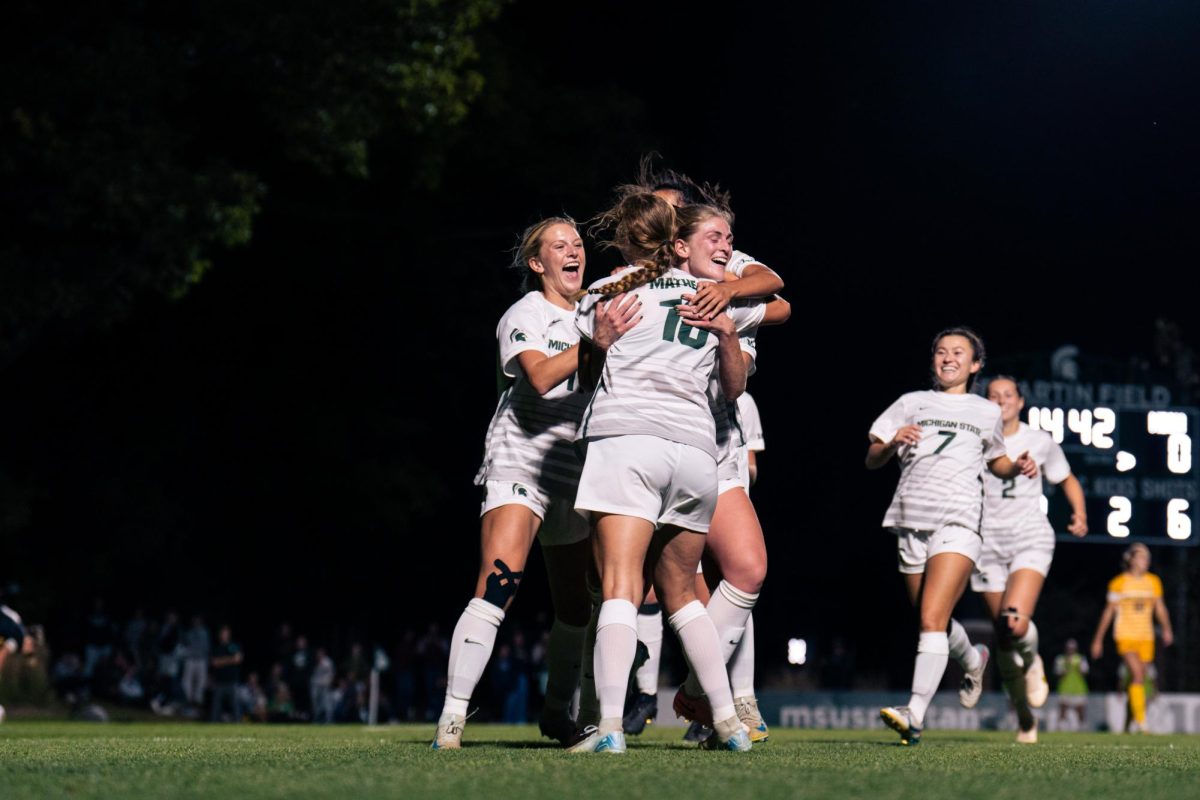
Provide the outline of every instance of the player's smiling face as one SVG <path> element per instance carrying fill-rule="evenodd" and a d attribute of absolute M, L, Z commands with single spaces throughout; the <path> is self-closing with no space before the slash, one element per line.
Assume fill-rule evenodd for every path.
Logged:
<path fill-rule="evenodd" d="M 942 338 L 935 349 L 933 361 L 933 368 L 936 380 L 943 391 L 954 393 L 964 393 L 971 376 L 979 371 L 981 365 L 975 358 L 975 353 L 970 341 L 965 337 L 957 335 L 950 335 Z"/>
<path fill-rule="evenodd" d="M 549 227 L 542 235 L 538 256 L 529 260 L 529 268 L 542 277 L 543 290 L 565 298 L 570 296 L 581 289 L 586 260 L 582 239 L 575 228 L 565 223 L 560 223 Z"/>
<path fill-rule="evenodd" d="M 687 262 L 686 268 L 693 276 L 719 281 L 724 280 L 725 269 L 731 259 L 733 235 L 729 224 L 722 216 L 714 214 L 699 224 L 696 231 L 685 240 L 681 239 L 675 242 L 675 255 Z"/>
<path fill-rule="evenodd" d="M 987 399 L 1000 406 L 1003 422 L 1008 423 L 1017 418 L 1024 407 L 1024 400 L 1017 391 L 1017 386 L 1013 381 L 1003 378 L 992 379 L 988 385 L 987 394 Z"/>

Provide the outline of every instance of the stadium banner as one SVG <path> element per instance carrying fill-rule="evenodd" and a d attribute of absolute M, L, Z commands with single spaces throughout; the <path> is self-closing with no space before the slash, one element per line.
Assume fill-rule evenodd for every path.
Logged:
<path fill-rule="evenodd" d="M 768 725 L 781 728 L 848 729 L 884 728 L 878 712 L 882 707 L 902 703 L 907 699 L 907 693 L 861 691 L 819 692 L 764 691 L 758 694 L 759 709 Z M 1116 693 L 1091 693 L 1081 705 L 1078 699 L 1068 697 L 1065 709 L 1063 698 L 1052 694 L 1044 707 L 1035 711 L 1043 731 L 1124 731 L 1126 717 L 1125 695 Z M 1016 731 L 1016 719 L 1006 696 L 1000 692 L 984 693 L 975 709 L 965 709 L 959 705 L 956 693 L 943 691 L 939 693 L 927 713 L 925 721 L 928 729 Z M 1147 705 L 1147 726 L 1153 733 L 1200 733 L 1200 694 L 1159 693 Z M 662 689 L 658 698 L 658 725 L 685 727 L 687 722 L 670 714 L 675 689 Z"/>

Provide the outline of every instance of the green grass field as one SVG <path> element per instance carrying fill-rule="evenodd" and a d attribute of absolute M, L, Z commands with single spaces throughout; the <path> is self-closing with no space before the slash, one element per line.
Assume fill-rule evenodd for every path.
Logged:
<path fill-rule="evenodd" d="M 1200 797 L 1200 737 L 1045 734 L 1039 746 L 1015 746 L 1009 733 L 928 732 L 919 748 L 900 747 L 891 731 L 773 731 L 771 741 L 747 754 L 700 752 L 680 742 L 678 729 L 650 729 L 642 737 L 630 737 L 629 752 L 622 756 L 565 754 L 539 738 L 533 726 L 467 725 L 467 747 L 454 753 L 429 750 L 433 726 L 350 727 L 10 722 L 0 726 L 0 796 L 6 800 L 39 797 L 209 797 L 232 798 L 285 797 L 521 798 L 554 800 L 676 798 L 837 798 L 862 797 L 961 800 L 972 798 L 1165 800 Z"/>

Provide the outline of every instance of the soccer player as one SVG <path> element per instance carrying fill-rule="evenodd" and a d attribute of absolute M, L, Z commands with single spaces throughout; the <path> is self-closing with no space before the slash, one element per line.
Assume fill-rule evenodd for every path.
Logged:
<path fill-rule="evenodd" d="M 528 554 L 536 535 L 543 549 L 555 612 L 547 654 L 549 678 L 541 724 L 543 734 L 565 741 L 576 729 L 568 710 L 577 684 L 585 630 L 592 606 L 583 583 L 590 557 L 587 523 L 572 511 L 580 467 L 573 442 L 588 395 L 577 387 L 578 335 L 574 327 L 575 297 L 581 288 L 586 256 L 576 224 L 566 216 L 544 219 L 524 231 L 511 265 L 522 272 L 528 292 L 504 313 L 497 328 L 500 371 L 505 385 L 487 433 L 484 461 L 474 481 L 485 489 L 481 512 L 481 563 L 473 597 L 461 615 L 452 636 L 445 701 L 433 744 L 434 749 L 459 749 L 469 700 L 490 658 L 498 628 L 520 584 Z M 623 325 L 636 320 L 636 303 L 610 304 L 601 311 L 624 314 Z M 602 313 L 599 317 L 602 329 L 612 317 Z"/>
<path fill-rule="evenodd" d="M 1124 571 L 1108 584 L 1107 602 L 1091 644 L 1091 655 L 1094 661 L 1102 656 L 1104 635 L 1115 617 L 1113 636 L 1117 651 L 1129 671 L 1128 702 L 1133 721 L 1128 730 L 1135 733 L 1146 733 L 1146 702 L 1144 682 L 1148 665 L 1153 665 L 1155 650 L 1154 619 L 1160 624 L 1163 646 L 1172 646 L 1174 638 L 1168 612 L 1164 602 L 1161 579 L 1148 571 L 1151 560 L 1149 548 L 1142 543 L 1134 543 L 1122 555 Z"/>
<path fill-rule="evenodd" d="M 717 480 L 715 424 L 708 406 L 708 382 L 716 371 L 727 397 L 736 398 L 744 389 L 746 372 L 737 333 L 760 324 L 764 316 L 764 304 L 740 305 L 716 314 L 699 313 L 689 304 L 700 291 L 695 277 L 687 272 L 688 259 L 675 253 L 676 240 L 687 236 L 671 204 L 637 186 L 625 187 L 617 203 L 600 218 L 613 227 L 613 243 L 632 266 L 590 287 L 576 314 L 576 326 L 586 339 L 594 339 L 594 311 L 598 298 L 636 290 L 645 318 L 606 349 L 599 382 L 578 433 L 588 447 L 575 507 L 593 519 L 602 593 L 594 656 L 595 678 L 600 707 L 600 724 L 571 749 L 577 752 L 624 752 L 622 715 L 626 686 L 637 643 L 637 609 L 644 596 L 643 573 L 652 575 L 658 597 L 713 708 L 714 728 L 724 748 L 748 751 L 750 740 L 735 712 L 715 626 L 694 593 L 694 578 L 716 503 Z"/>
<path fill-rule="evenodd" d="M 980 523 L 983 497 L 980 488 L 984 468 L 1004 479 L 1037 475 L 1037 466 L 1027 452 L 1011 461 L 1004 445 L 1000 408 L 969 391 L 986 358 L 981 337 L 967 328 L 951 328 L 936 335 L 932 348 L 933 389 L 902 394 L 870 427 L 866 468 L 879 469 L 896 456 L 901 470 L 898 486 L 882 523 L 897 537 L 899 565 L 910 599 L 919 612 L 920 628 L 910 701 L 906 706 L 882 708 L 881 719 L 900 734 L 903 745 L 919 744 L 925 713 L 938 687 L 951 653 L 963 663 L 967 676 L 959 698 L 968 708 L 977 703 L 988 655 L 985 647 L 972 648 L 963 627 L 950 618 L 981 552 Z"/>
<path fill-rule="evenodd" d="M 1043 707 L 1050 693 L 1042 658 L 1038 653 L 1038 631 L 1032 617 L 1055 551 L 1054 531 L 1042 509 L 1042 480 L 1019 476 L 1003 480 L 990 474 L 985 476 L 985 504 L 983 520 L 983 546 L 977 570 L 971 576 L 972 589 L 982 594 L 993 620 L 997 645 L 997 668 L 1018 717 L 1017 743 L 1037 743 L 1037 721 L 1031 709 Z M 1080 538 L 1088 532 L 1084 490 L 1072 473 L 1063 451 L 1048 432 L 1031 429 L 1019 419 L 1025 402 L 1016 379 L 999 375 L 988 382 L 987 399 L 1000 406 L 1006 450 L 1011 453 L 1029 452 L 1045 479 L 1062 487 L 1073 513 L 1067 530 Z"/>
<path fill-rule="evenodd" d="M 717 626 L 727 664 L 748 631 L 751 639 L 742 653 L 738 680 L 747 693 L 735 696 L 736 710 L 755 742 L 767 740 L 768 732 L 752 689 L 753 659 L 752 610 L 766 574 L 766 546 L 755 511 L 748 498 L 747 465 L 738 406 L 727 403 L 714 381 L 710 401 L 717 429 L 719 485 L 718 503 L 706 543 L 706 557 L 711 564 L 707 578 L 697 577 L 697 592 Z M 690 253 L 692 273 L 715 281 L 702 284 L 693 302 L 702 313 L 714 314 L 740 298 L 769 298 L 784 288 L 780 275 L 746 254 L 732 249 L 732 231 L 717 231 L 732 224 L 728 195 L 712 185 L 701 187 L 686 176 L 670 170 L 652 171 L 650 157 L 642 160 L 638 183 L 685 213 L 700 212 L 688 235 L 676 241 L 677 256 Z M 638 612 L 639 639 L 647 646 L 648 659 L 635 676 L 638 690 L 625 717 L 626 731 L 638 734 L 657 712 L 656 698 L 658 659 L 661 648 L 661 615 L 652 597 Z M 696 678 L 692 674 L 676 699 L 676 712 L 690 719 L 707 716 Z M 750 330 L 740 340 L 750 374 L 754 371 L 755 333 Z M 685 739 L 703 742 L 712 731 L 700 721 L 694 721 Z M 787 303 L 776 302 L 767 325 L 787 321 Z"/>
<path fill-rule="evenodd" d="M 737 403 L 726 398 L 715 383 L 710 390 L 710 409 L 716 422 L 718 449 L 718 501 L 705 546 L 706 569 L 703 576 L 710 594 L 706 607 L 720 634 L 724 659 L 727 665 L 740 645 L 766 575 L 767 555 L 763 533 L 745 484 L 748 467 Z M 751 277 L 744 277 L 747 266 L 757 263 L 750 256 L 732 251 L 731 216 L 727 210 L 717 213 L 703 209 L 728 209 L 728 197 L 716 196 L 717 206 L 689 206 L 680 210 L 681 219 L 694 218 L 695 222 L 681 228 L 682 235 L 676 242 L 676 255 L 690 258 L 692 273 L 717 282 L 703 285 L 698 297 L 706 294 L 718 299 L 710 307 L 719 310 L 737 298 L 771 297 L 783 283 L 770 269 Z M 694 722 L 707 723 L 707 709 L 694 671 L 675 696 L 675 713 Z M 768 730 L 751 689 L 750 694 L 735 695 L 735 707 L 753 742 L 767 741 Z M 744 332 L 739 343 L 750 374 L 755 368 L 757 331 Z M 724 283 L 727 269 L 739 279 Z M 784 320 L 766 319 L 770 325 Z"/>

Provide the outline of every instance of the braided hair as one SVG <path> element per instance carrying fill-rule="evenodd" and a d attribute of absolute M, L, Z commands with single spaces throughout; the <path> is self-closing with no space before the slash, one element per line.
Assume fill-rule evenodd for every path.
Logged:
<path fill-rule="evenodd" d="M 618 188 L 618 199 L 612 207 L 598 215 L 590 229 L 593 234 L 598 230 L 612 229 L 611 238 L 601 240 L 601 247 L 615 247 L 629 263 L 639 268 L 615 281 L 579 292 L 577 298 L 589 294 L 597 294 L 609 297 L 634 289 L 663 275 L 674 264 L 673 247 L 678 222 L 675 209 L 671 204 L 638 185 L 629 185 Z"/>

